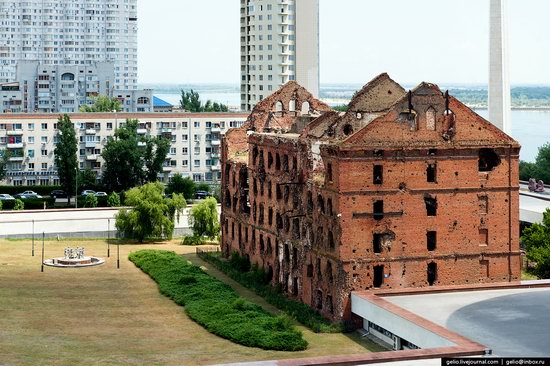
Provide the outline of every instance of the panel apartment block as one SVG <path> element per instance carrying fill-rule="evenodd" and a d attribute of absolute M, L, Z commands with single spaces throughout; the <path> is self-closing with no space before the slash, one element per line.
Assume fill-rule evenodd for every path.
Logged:
<path fill-rule="evenodd" d="M 265 97 L 271 94 L 282 85 L 292 80 L 297 80 L 317 97 L 319 89 L 319 0 L 241 0 L 241 110 L 250 110 Z"/>
<path fill-rule="evenodd" d="M 332 111 L 295 82 L 290 82 L 257 105 L 242 128 L 229 131 L 224 137 L 222 147 L 222 251 L 226 257 L 237 251 L 265 270 L 273 284 L 279 284 L 290 296 L 315 308 L 333 320 L 350 320 L 350 292 L 359 290 L 407 288 L 515 281 L 520 279 L 518 164 L 520 145 L 510 137 L 433 84 L 423 83 L 413 90 L 407 91 L 383 73 L 355 94 L 346 113 Z"/>
<path fill-rule="evenodd" d="M 179 173 L 198 182 L 219 183 L 221 166 L 219 162 L 220 154 L 221 137 L 228 129 L 240 127 L 246 119 L 246 115 L 227 113 L 208 113 L 202 114 L 180 113 L 167 114 L 151 113 L 106 113 L 84 114 L 68 114 L 75 126 L 79 143 L 78 150 L 80 169 L 91 169 L 101 176 L 104 162 L 101 155 L 106 142 L 127 119 L 139 119 L 138 135 L 163 136 L 171 140 L 171 147 L 164 163 L 163 172 L 159 176 L 159 180 L 166 182 Z M 58 184 L 59 180 L 54 162 L 54 151 L 58 133 L 57 126 L 58 114 L 14 114 L 0 116 L 0 156 L 8 149 L 10 153 L 6 183 L 10 185 L 43 185 Z"/>
<path fill-rule="evenodd" d="M 37 61 L 46 66 L 65 65 L 90 65 L 96 62 L 115 62 L 115 89 L 136 89 L 138 69 L 137 60 L 137 0 L 47 0 L 30 0 L 26 1 L 12 0 L 0 1 L 0 82 L 15 82 L 17 63 L 22 60 Z"/>

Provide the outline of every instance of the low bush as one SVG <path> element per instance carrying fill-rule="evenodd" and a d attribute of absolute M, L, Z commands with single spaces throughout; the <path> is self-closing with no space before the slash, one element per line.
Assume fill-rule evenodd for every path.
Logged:
<path fill-rule="evenodd" d="M 256 265 L 251 265 L 249 259 L 241 256 L 234 251 L 229 261 L 222 260 L 219 253 L 201 252 L 197 254 L 204 260 L 212 264 L 218 269 L 242 285 L 252 290 L 258 295 L 264 298 L 267 302 L 281 310 L 315 332 L 320 333 L 340 333 L 348 330 L 344 324 L 335 324 L 326 319 L 315 310 L 304 303 L 287 298 L 281 290 L 270 285 L 270 275 Z"/>
<path fill-rule="evenodd" d="M 88 194 L 85 198 L 85 202 L 84 207 L 89 208 L 94 208 L 98 206 L 98 198 L 93 194 Z"/>
<path fill-rule="evenodd" d="M 182 245 L 191 246 L 199 246 L 207 244 L 205 238 L 197 236 L 187 236 L 183 238 Z"/>
<path fill-rule="evenodd" d="M 276 317 L 266 312 L 259 306 L 242 299 L 232 288 L 207 274 L 200 268 L 191 264 L 174 252 L 151 250 L 143 250 L 130 254 L 129 258 L 133 263 L 157 282 L 161 293 L 170 298 L 179 305 L 184 306 L 187 314 L 195 321 L 212 333 L 240 344 L 251 347 L 257 347 L 268 350 L 293 351 L 299 351 L 307 348 L 307 342 L 302 337 L 302 333 L 293 328 L 288 320 L 283 317 Z"/>
<path fill-rule="evenodd" d="M 107 201 L 107 205 L 110 207 L 119 207 L 121 206 L 121 202 L 119 194 L 115 192 L 113 192 L 108 196 Z"/>
<path fill-rule="evenodd" d="M 18 211 L 24 210 L 25 206 L 23 201 L 19 199 L 16 199 L 14 202 L 13 210 Z"/>

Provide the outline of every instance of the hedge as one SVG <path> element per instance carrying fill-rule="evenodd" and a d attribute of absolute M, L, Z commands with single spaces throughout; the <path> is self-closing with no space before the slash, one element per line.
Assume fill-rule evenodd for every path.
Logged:
<path fill-rule="evenodd" d="M 40 199 L 34 198 L 29 199 L 20 199 L 23 201 L 25 210 L 40 209 L 44 209 L 44 202 L 46 202 L 46 208 L 54 208 L 55 199 L 51 198 L 44 198 Z M 3 205 L 2 210 L 13 210 L 16 200 L 10 200 L 8 201 L 3 201 Z"/>
<path fill-rule="evenodd" d="M 293 328 L 288 318 L 269 314 L 259 306 L 247 301 L 240 297 L 232 288 L 207 274 L 200 268 L 191 264 L 174 252 L 153 250 L 143 250 L 130 254 L 129 258 L 133 263 L 157 282 L 161 293 L 170 298 L 179 305 L 184 306 L 187 314 L 195 321 L 211 333 L 248 347 L 257 347 L 268 350 L 293 351 L 298 351 L 306 349 L 308 344 L 303 338 L 301 332 Z"/>
<path fill-rule="evenodd" d="M 338 333 L 346 331 L 350 331 L 354 328 L 352 324 L 336 323 L 332 323 L 311 307 L 301 302 L 287 298 L 280 288 L 271 286 L 267 277 L 267 273 L 255 265 L 251 266 L 247 258 L 241 257 L 237 252 L 233 253 L 230 261 L 221 260 L 219 253 L 203 252 L 199 251 L 198 254 L 200 258 L 208 262 L 237 282 L 250 289 L 263 298 L 269 303 L 317 333 Z"/>
<path fill-rule="evenodd" d="M 16 194 L 25 192 L 25 191 L 29 190 L 33 191 L 42 196 L 49 196 L 53 190 L 59 190 L 63 189 L 59 186 L 51 186 L 40 185 L 36 186 L 0 186 L 0 194 L 8 194 L 12 195 L 12 196 Z"/>

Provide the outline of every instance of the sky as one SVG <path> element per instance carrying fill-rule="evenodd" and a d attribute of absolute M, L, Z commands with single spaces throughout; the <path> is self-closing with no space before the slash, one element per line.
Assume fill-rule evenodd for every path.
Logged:
<path fill-rule="evenodd" d="M 379 73 L 388 72 L 397 82 L 414 84 L 425 81 L 441 84 L 487 84 L 488 74 L 489 0 L 320 0 L 320 63 L 321 83 L 343 83 L 364 84 Z M 238 84 L 240 79 L 240 0 L 138 0 L 139 31 L 138 40 L 139 66 L 139 83 L 227 83 Z M 508 0 L 508 21 L 511 83 L 515 85 L 533 84 L 550 85 L 550 6 L 549 0 Z"/>

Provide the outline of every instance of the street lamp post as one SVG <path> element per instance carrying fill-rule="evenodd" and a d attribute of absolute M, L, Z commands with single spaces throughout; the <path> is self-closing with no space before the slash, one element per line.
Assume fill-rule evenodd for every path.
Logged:
<path fill-rule="evenodd" d="M 43 231 L 42 240 L 42 253 L 41 268 L 41 272 L 44 272 L 44 246 L 45 234 Z"/>
<path fill-rule="evenodd" d="M 77 210 L 78 206 L 78 167 L 75 167 L 75 207 Z M 78 165 L 78 160 L 77 163 Z"/>
<path fill-rule="evenodd" d="M 108 245 L 107 256 L 110 257 L 110 219 L 108 219 Z"/>

